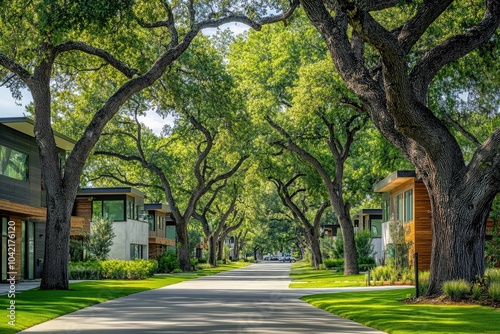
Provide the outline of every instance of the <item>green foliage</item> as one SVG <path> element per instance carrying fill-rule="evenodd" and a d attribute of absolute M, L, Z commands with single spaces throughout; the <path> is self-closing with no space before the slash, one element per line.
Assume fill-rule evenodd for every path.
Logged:
<path fill-rule="evenodd" d="M 362 230 L 364 231 L 357 232 L 355 235 L 355 243 L 358 254 L 358 259 L 363 257 L 363 259 L 372 257 L 374 253 L 374 246 L 371 241 L 372 241 L 371 233 L 367 230 Z"/>
<path fill-rule="evenodd" d="M 323 263 L 327 269 L 331 269 L 338 268 L 336 269 L 343 267 L 344 263 L 344 259 L 342 258 L 335 258 L 333 259 L 323 259 Z"/>
<path fill-rule="evenodd" d="M 391 221 L 389 227 L 389 231 L 392 242 L 387 245 L 388 258 L 393 261 L 393 264 L 398 270 L 409 266 L 409 252 L 412 246 L 412 242 L 407 240 L 406 237 L 410 231 L 409 230 L 410 226 L 402 222 L 396 221 Z"/>
<path fill-rule="evenodd" d="M 158 266 L 158 262 L 154 260 L 135 259 L 131 261 L 123 260 L 107 260 L 101 262 L 102 274 L 102 279 L 130 279 L 135 280 L 140 279 L 144 279 L 148 277 L 152 277 L 157 270 Z"/>
<path fill-rule="evenodd" d="M 135 1 L 131 0 L 74 0 L 70 1 L 58 0 L 43 0 L 38 3 L 37 8 L 39 28 L 49 34 L 65 32 L 73 30 L 80 31 L 91 28 L 97 31 L 98 28 L 102 29 L 106 29 L 112 24 L 122 19 L 125 13 L 130 10 Z"/>
<path fill-rule="evenodd" d="M 192 270 L 196 270 L 198 263 L 199 263 L 197 258 L 191 258 L 190 261 L 191 268 Z"/>
<path fill-rule="evenodd" d="M 110 252 L 111 247 L 113 243 L 113 239 L 116 235 L 113 231 L 113 225 L 111 221 L 103 219 L 99 219 L 99 220 L 92 222 L 91 228 L 91 232 L 88 240 L 87 249 L 96 259 L 101 260 L 105 260 Z"/>
<path fill-rule="evenodd" d="M 490 268 L 485 271 L 485 277 L 488 284 L 495 283 L 496 281 L 496 283 L 500 282 L 500 269 L 497 268 L 497 269 Z"/>
<path fill-rule="evenodd" d="M 500 301 L 500 282 L 493 282 L 495 283 L 491 283 L 488 288 L 488 293 L 492 298 L 493 300 L 497 302 Z"/>
<path fill-rule="evenodd" d="M 430 276 L 430 272 L 428 271 L 422 271 L 424 272 L 419 272 L 419 295 L 423 295 L 427 292 L 429 285 Z"/>
<path fill-rule="evenodd" d="M 123 260 L 88 261 L 82 262 L 70 263 L 70 279 L 88 280 L 103 279 L 124 279 L 135 280 L 144 279 L 148 277 L 152 277 L 156 271 L 158 266 L 157 262 L 153 260 L 136 259 L 131 261 Z"/>
<path fill-rule="evenodd" d="M 158 272 L 161 273 L 168 273 L 172 272 L 176 269 L 179 269 L 179 265 L 178 261 L 177 254 L 171 251 L 169 251 L 164 253 L 157 259 L 158 263 Z"/>
<path fill-rule="evenodd" d="M 464 298 L 465 294 L 469 293 L 471 289 L 469 283 L 464 280 L 450 280 L 452 281 L 447 281 L 443 282 L 442 289 L 444 294 L 449 297 L 452 301 L 458 301 Z"/>
<path fill-rule="evenodd" d="M 344 245 L 343 238 L 341 234 L 339 234 L 335 240 L 334 243 L 332 251 L 333 251 L 333 257 L 339 259 L 344 257 Z"/>
<path fill-rule="evenodd" d="M 98 280 L 102 278 L 102 272 L 101 263 L 98 261 L 88 261 L 84 262 L 70 262 L 69 269 L 69 279 L 74 280 Z"/>
<path fill-rule="evenodd" d="M 492 217 L 493 221 L 493 228 L 486 233 L 487 237 L 485 244 L 485 255 L 486 265 L 489 267 L 493 267 L 500 264 L 500 218 L 499 220 L 500 210 L 500 200 L 495 200 L 492 211 L 493 213 Z"/>
<path fill-rule="evenodd" d="M 471 296 L 473 300 L 477 300 L 481 297 L 483 289 L 482 288 L 479 284 L 473 284 L 471 290 Z"/>

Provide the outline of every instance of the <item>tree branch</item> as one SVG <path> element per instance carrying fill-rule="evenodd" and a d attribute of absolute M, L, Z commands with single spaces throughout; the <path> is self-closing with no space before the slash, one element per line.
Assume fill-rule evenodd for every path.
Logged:
<path fill-rule="evenodd" d="M 69 41 L 56 46 L 56 53 L 58 54 L 63 52 L 72 51 L 79 51 L 102 58 L 104 60 L 126 76 L 126 77 L 131 78 L 138 73 L 138 70 L 129 67 L 125 65 L 125 63 L 121 62 L 108 52 L 102 49 L 96 48 L 82 42 L 77 42 Z"/>
<path fill-rule="evenodd" d="M 0 66 L 2 66 L 12 72 L 16 74 L 21 80 L 29 85 L 31 81 L 31 74 L 23 67 L 10 58 L 5 55 L 4 53 L 0 52 Z"/>

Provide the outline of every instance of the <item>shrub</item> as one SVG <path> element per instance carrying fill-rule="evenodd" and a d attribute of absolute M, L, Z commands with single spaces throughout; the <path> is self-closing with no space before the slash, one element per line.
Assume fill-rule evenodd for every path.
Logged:
<path fill-rule="evenodd" d="M 429 285 L 430 272 L 428 271 L 422 271 L 424 272 L 419 272 L 419 294 L 422 295 L 426 293 L 428 289 Z"/>
<path fill-rule="evenodd" d="M 330 269 L 342 267 L 344 263 L 344 260 L 342 259 L 324 259 L 323 262 L 326 268 Z"/>
<path fill-rule="evenodd" d="M 99 280 L 102 276 L 101 271 L 101 267 L 100 262 L 96 261 L 88 261 L 84 262 L 74 262 L 70 263 L 69 270 L 69 279 L 74 280 Z"/>
<path fill-rule="evenodd" d="M 414 272 L 412 269 L 408 268 L 403 268 L 400 273 L 401 279 L 402 284 L 406 284 L 409 280 L 409 284 L 413 284 L 414 282 Z"/>
<path fill-rule="evenodd" d="M 469 283 L 462 279 L 463 280 L 457 280 L 445 281 L 442 286 L 443 293 L 447 296 L 453 301 L 458 301 L 464 297 L 470 290 L 470 286 Z"/>
<path fill-rule="evenodd" d="M 158 272 L 161 273 L 170 273 L 174 271 L 172 270 L 179 269 L 178 259 L 176 254 L 172 251 L 168 251 L 168 252 L 162 254 L 158 259 Z"/>
<path fill-rule="evenodd" d="M 471 295 L 474 300 L 478 300 L 480 297 L 482 293 L 482 289 L 480 285 L 478 284 L 474 284 L 473 286 L 472 284 Z"/>
<path fill-rule="evenodd" d="M 487 269 L 485 273 L 485 277 L 487 277 L 487 281 L 491 284 L 491 283 L 500 282 L 500 269 Z"/>
<path fill-rule="evenodd" d="M 113 230 L 113 222 L 108 220 L 100 219 L 92 223 L 90 235 L 88 239 L 87 247 L 90 253 L 94 256 L 99 260 L 105 260 L 110 252 L 114 237 L 116 236 Z"/>
<path fill-rule="evenodd" d="M 196 270 L 197 265 L 198 263 L 198 259 L 196 258 L 191 258 L 190 261 L 191 268 L 192 270 Z"/>
<path fill-rule="evenodd" d="M 131 261 L 121 260 L 109 260 L 101 262 L 102 272 L 102 278 L 107 279 L 133 279 L 131 280 L 143 279 L 153 276 L 157 269 L 157 261 L 153 260 L 136 259 Z"/>
<path fill-rule="evenodd" d="M 177 268 L 173 270 L 173 273 L 182 273 L 183 272 L 182 269 Z"/>
<path fill-rule="evenodd" d="M 488 293 L 492 298 L 495 301 L 500 301 L 500 282 L 494 282 L 490 284 L 488 289 Z"/>
<path fill-rule="evenodd" d="M 204 264 L 208 262 L 207 258 L 201 257 L 199 258 L 198 259 L 198 263 L 200 264 Z"/>

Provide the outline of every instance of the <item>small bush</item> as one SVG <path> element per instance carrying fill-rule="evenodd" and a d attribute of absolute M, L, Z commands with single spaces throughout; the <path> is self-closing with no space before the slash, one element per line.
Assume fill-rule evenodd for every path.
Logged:
<path fill-rule="evenodd" d="M 478 284 L 474 284 L 473 286 L 472 284 L 471 295 L 472 299 L 477 300 L 481 297 L 482 291 L 482 289 L 480 285 Z"/>
<path fill-rule="evenodd" d="M 169 251 L 167 252 L 162 254 L 158 259 L 158 272 L 161 273 L 170 273 L 174 270 L 179 268 L 178 260 L 177 255 L 173 252 Z"/>
<path fill-rule="evenodd" d="M 327 269 L 330 269 L 342 267 L 344 263 L 344 260 L 342 259 L 323 259 L 323 263 Z"/>
<path fill-rule="evenodd" d="M 183 272 L 182 269 L 177 268 L 173 270 L 173 273 L 182 273 Z"/>
<path fill-rule="evenodd" d="M 201 257 L 199 258 L 198 259 L 198 263 L 200 264 L 204 264 L 208 262 L 207 258 Z"/>
<path fill-rule="evenodd" d="M 488 289 L 488 293 L 491 297 L 493 300 L 497 302 L 500 301 L 500 282 L 494 282 L 490 284 Z"/>
<path fill-rule="evenodd" d="M 420 295 L 424 295 L 427 292 L 429 285 L 430 272 L 428 271 L 422 271 L 424 272 L 419 272 L 419 293 Z"/>
<path fill-rule="evenodd" d="M 69 270 L 69 279 L 74 280 L 98 280 L 102 278 L 100 262 L 96 261 L 88 261 L 84 262 L 78 262 L 70 263 Z"/>
<path fill-rule="evenodd" d="M 197 265 L 198 263 L 198 259 L 196 258 L 191 258 L 190 261 L 191 268 L 192 270 L 196 270 Z"/>
<path fill-rule="evenodd" d="M 327 268 L 325 264 L 323 263 L 321 264 L 319 264 L 318 269 L 321 270 L 327 270 Z"/>
<path fill-rule="evenodd" d="M 489 284 L 497 282 L 500 282 L 500 269 L 487 269 L 485 273 L 485 277 L 487 277 L 487 280 Z"/>
<path fill-rule="evenodd" d="M 403 268 L 401 271 L 400 276 L 401 274 L 401 280 L 402 284 L 407 284 L 408 280 L 410 285 L 414 283 L 414 272 L 412 269 L 408 268 Z"/>
<path fill-rule="evenodd" d="M 136 259 L 132 261 L 122 260 L 107 260 L 101 262 L 102 272 L 102 278 L 107 279 L 132 279 L 130 280 L 144 279 L 148 277 L 152 277 L 156 271 L 158 266 L 157 261 L 153 260 Z"/>
<path fill-rule="evenodd" d="M 197 266 L 198 269 L 207 269 L 211 268 L 211 265 L 207 263 L 199 263 Z"/>
<path fill-rule="evenodd" d="M 447 296 L 453 301 L 458 301 L 464 297 L 470 290 L 470 286 L 469 283 L 464 280 L 454 280 L 450 281 L 445 281 L 442 286 L 443 293 Z"/>

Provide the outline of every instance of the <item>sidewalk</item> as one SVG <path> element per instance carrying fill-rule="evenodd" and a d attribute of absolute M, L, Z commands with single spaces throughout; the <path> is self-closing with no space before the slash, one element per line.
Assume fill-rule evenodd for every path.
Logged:
<path fill-rule="evenodd" d="M 33 289 L 35 288 L 39 288 L 40 284 L 40 280 L 36 280 L 34 281 L 25 281 L 19 282 L 15 284 L 15 291 L 18 292 Z M 10 288 L 10 284 L 8 283 L 0 283 L 0 295 L 4 295 L 7 294 Z M 69 283 L 75 283 L 80 282 L 83 280 L 70 280 Z"/>

